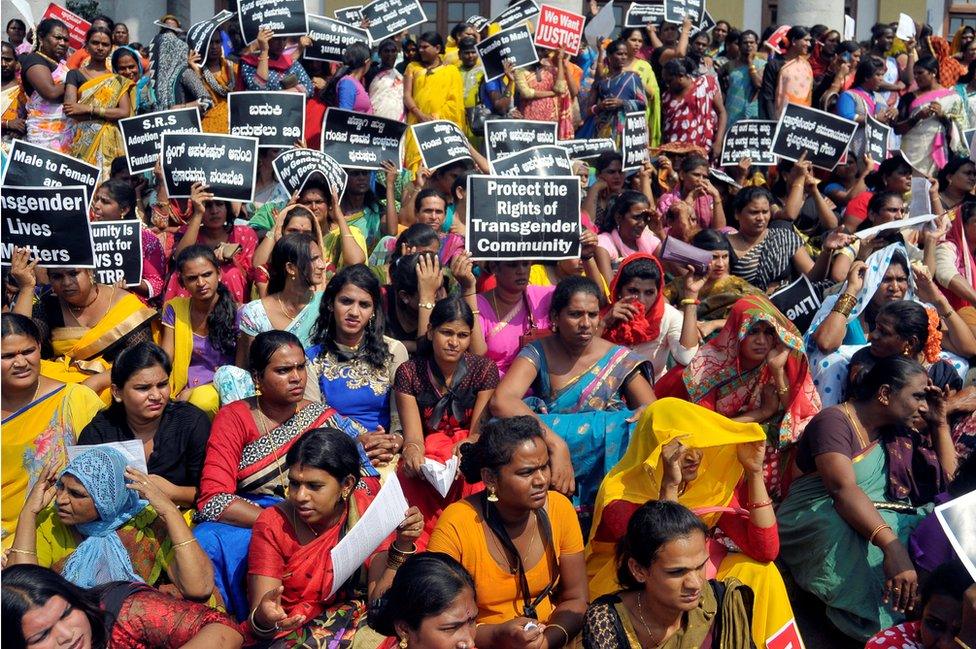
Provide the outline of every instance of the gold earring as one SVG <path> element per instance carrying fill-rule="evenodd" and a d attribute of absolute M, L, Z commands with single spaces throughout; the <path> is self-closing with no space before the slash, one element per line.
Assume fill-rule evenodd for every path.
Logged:
<path fill-rule="evenodd" d="M 408 645 L 408 641 L 406 636 L 404 636 L 400 638 L 398 645 L 400 649 L 406 649 Z"/>
<path fill-rule="evenodd" d="M 494 487 L 488 487 L 488 493 L 487 500 L 488 502 L 497 503 L 499 499 L 498 498 Z"/>

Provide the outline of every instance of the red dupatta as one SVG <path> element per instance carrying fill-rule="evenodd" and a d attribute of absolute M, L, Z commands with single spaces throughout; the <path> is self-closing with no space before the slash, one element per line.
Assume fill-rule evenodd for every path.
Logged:
<path fill-rule="evenodd" d="M 966 239 L 965 226 L 960 207 L 956 207 L 948 213 L 951 223 L 950 228 L 945 237 L 945 241 L 952 244 L 956 250 L 955 261 L 956 271 L 976 290 L 976 262 L 970 249 L 970 242 Z M 967 306 L 971 306 L 968 301 L 960 297 L 950 290 L 944 289 L 944 293 L 955 310 Z"/>
<path fill-rule="evenodd" d="M 611 310 L 614 303 L 621 298 L 618 293 L 618 284 L 621 276 L 626 266 L 638 260 L 651 260 L 659 271 L 658 294 L 655 303 L 643 314 L 639 314 L 631 320 L 617 323 L 604 332 L 603 337 L 616 344 L 629 347 L 655 340 L 659 337 L 664 311 L 664 270 L 658 259 L 649 253 L 633 253 L 622 261 L 617 272 L 610 285 L 611 304 L 603 310 L 604 317 Z"/>

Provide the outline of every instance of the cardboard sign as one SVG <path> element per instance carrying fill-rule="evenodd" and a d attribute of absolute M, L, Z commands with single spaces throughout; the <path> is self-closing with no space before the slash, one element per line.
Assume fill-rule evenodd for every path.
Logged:
<path fill-rule="evenodd" d="M 528 21 L 534 20 L 539 12 L 539 6 L 532 0 L 520 0 L 512 4 L 490 22 L 497 24 L 502 31 L 513 26 L 522 24 Z"/>
<path fill-rule="evenodd" d="M 907 213 L 911 217 L 916 217 L 931 214 L 932 210 L 930 192 L 932 184 L 927 178 L 919 176 L 913 176 L 911 179 L 911 198 Z"/>
<path fill-rule="evenodd" d="M 699 24 L 693 27 L 688 38 L 693 39 L 700 33 L 708 33 L 715 27 L 716 22 L 710 13 L 706 9 Z"/>
<path fill-rule="evenodd" d="M 580 180 L 574 176 L 544 178 L 536 177 L 503 178 L 494 176 L 470 175 L 467 179 L 466 203 L 467 207 L 466 245 L 474 260 L 554 260 L 578 258 L 580 254 Z"/>
<path fill-rule="evenodd" d="M 317 175 L 323 178 L 327 183 L 330 193 L 334 193 L 341 199 L 347 182 L 348 174 L 333 158 L 322 152 L 314 149 L 300 148 L 294 148 L 283 152 L 276 157 L 272 164 L 276 176 L 279 182 L 290 195 L 301 192 L 310 178 Z"/>
<path fill-rule="evenodd" d="M 260 148 L 276 148 L 292 146 L 297 141 L 304 139 L 305 97 L 304 93 L 284 91 L 244 91 L 228 93 L 228 107 L 229 133 L 233 135 L 258 138 Z"/>
<path fill-rule="evenodd" d="M 221 24 L 234 17 L 235 13 L 227 10 L 222 10 L 219 14 L 209 19 L 194 24 L 187 30 L 186 37 L 187 44 L 191 50 L 195 50 L 198 53 L 205 59 L 210 46 L 211 38 Z"/>
<path fill-rule="evenodd" d="M 914 19 L 910 16 L 904 13 L 900 13 L 895 36 L 903 41 L 907 41 L 915 38 L 916 34 L 916 25 Z"/>
<path fill-rule="evenodd" d="M 663 1 L 654 3 L 642 2 L 632 2 L 629 6 L 624 17 L 624 27 L 637 27 L 642 28 L 650 25 L 661 26 L 664 21 L 665 10 Z"/>
<path fill-rule="evenodd" d="M 432 171 L 458 160 L 472 159 L 468 149 L 468 140 L 458 126 L 448 120 L 436 120 L 410 126 L 418 145 L 424 166 Z"/>
<path fill-rule="evenodd" d="M 735 122 L 727 131 L 723 145 L 721 160 L 721 166 L 733 166 L 745 158 L 749 158 L 754 166 L 775 166 L 776 158 L 772 151 L 773 136 L 776 126 L 776 122 L 772 120 L 755 120 L 747 119 Z"/>
<path fill-rule="evenodd" d="M 865 135 L 866 151 L 870 158 L 879 164 L 885 160 L 889 155 L 891 137 L 893 133 L 893 129 L 888 125 L 876 120 L 872 116 L 867 116 L 865 127 Z"/>
<path fill-rule="evenodd" d="M 405 124 L 398 121 L 330 107 L 326 111 L 323 121 L 321 145 L 321 150 L 329 155 L 343 167 L 366 169 L 382 169 L 382 162 L 388 160 L 399 168 L 402 158 L 403 136 L 407 128 Z"/>
<path fill-rule="evenodd" d="M 595 45 L 599 43 L 604 39 L 610 37 L 616 27 L 616 18 L 614 12 L 614 4 L 607 2 L 599 11 L 587 24 L 583 31 L 587 42 L 591 45 Z"/>
<path fill-rule="evenodd" d="M 806 159 L 816 167 L 832 170 L 844 155 L 857 128 L 856 122 L 816 109 L 790 103 L 785 108 L 777 125 L 773 141 L 773 153 L 788 160 L 797 161 L 803 153 L 807 153 Z"/>
<path fill-rule="evenodd" d="M 664 0 L 664 13 L 665 21 L 671 23 L 681 25 L 686 14 L 689 17 L 693 25 L 697 25 L 701 23 L 705 10 L 705 0 Z"/>
<path fill-rule="evenodd" d="M 362 9 L 362 5 L 356 5 L 335 10 L 334 15 L 335 19 L 352 26 L 358 26 L 363 22 Z"/>
<path fill-rule="evenodd" d="M 720 169 L 713 167 L 709 169 L 709 175 L 719 181 L 727 184 L 737 189 L 741 189 L 741 185 L 736 182 L 732 177 Z"/>
<path fill-rule="evenodd" d="M 563 49 L 573 56 L 577 55 L 581 46 L 583 30 L 585 25 L 585 19 L 582 15 L 543 4 L 540 8 L 538 23 L 535 32 L 535 44 L 540 47 L 555 50 Z"/>
<path fill-rule="evenodd" d="M 91 27 L 91 23 L 62 6 L 52 2 L 48 6 L 41 19 L 54 18 L 60 20 L 67 25 L 68 29 L 69 42 L 68 45 L 70 49 L 75 50 L 83 48 L 85 44 L 85 36 L 87 32 Z"/>
<path fill-rule="evenodd" d="M 483 40 L 475 46 L 485 71 L 485 81 L 492 81 L 504 75 L 504 62 L 509 61 L 517 69 L 537 63 L 538 59 L 532 34 L 527 25 L 521 25 L 498 33 L 493 36 Z"/>
<path fill-rule="evenodd" d="M 492 162 L 491 165 L 493 174 L 497 176 L 528 176 L 551 177 L 567 176 L 572 174 L 572 164 L 566 149 L 559 146 L 538 146 Z"/>
<path fill-rule="evenodd" d="M 964 565 L 972 578 L 976 580 L 976 492 L 972 491 L 940 505 L 935 508 L 936 516 L 958 557 Z"/>
<path fill-rule="evenodd" d="M 42 267 L 57 267 L 93 268 L 95 258 L 88 214 L 88 188 L 81 185 L 54 187 L 28 187 L 3 185 L 0 189 L 0 205 L 3 209 L 0 231 L 0 264 L 10 266 L 14 247 L 24 247 L 29 250 L 31 259 L 37 259 Z"/>
<path fill-rule="evenodd" d="M 239 24 L 245 43 L 253 43 L 261 29 L 271 29 L 276 36 L 305 35 L 308 29 L 304 0 L 241 0 L 238 4 L 238 14 Z"/>
<path fill-rule="evenodd" d="M 801 275 L 799 279 L 778 290 L 770 296 L 770 300 L 788 319 L 794 323 L 801 334 L 806 332 L 818 310 L 821 304 L 821 300 L 813 286 L 805 275 Z"/>
<path fill-rule="evenodd" d="M 573 159 L 587 160 L 596 158 L 606 152 L 616 152 L 616 147 L 614 141 L 608 138 L 602 139 L 585 139 L 559 140 L 558 145 L 567 149 L 569 156 Z"/>
<path fill-rule="evenodd" d="M 621 152 L 623 159 L 622 171 L 626 171 L 641 168 L 644 162 L 650 161 L 648 147 L 649 137 L 646 113 L 642 111 L 626 113 Z"/>
<path fill-rule="evenodd" d="M 403 31 L 427 21 L 427 17 L 419 0 L 375 0 L 361 8 L 362 19 L 369 21 L 367 29 L 372 43 L 378 43 L 384 39 L 398 34 Z"/>
<path fill-rule="evenodd" d="M 490 162 L 536 146 L 549 145 L 555 145 L 558 139 L 557 134 L 558 125 L 554 122 L 507 119 L 493 119 L 485 121 L 485 138 L 487 157 Z"/>
<path fill-rule="evenodd" d="M 68 155 L 19 140 L 14 140 L 7 159 L 7 165 L 1 183 L 6 186 L 29 187 L 54 187 L 80 185 L 84 186 L 88 193 L 86 208 L 94 198 L 94 194 L 99 180 L 100 171 L 98 167 Z"/>
<path fill-rule="evenodd" d="M 159 156 L 162 133 L 198 133 L 202 131 L 199 111 L 195 108 L 184 108 L 139 115 L 119 120 L 119 126 L 125 147 L 129 172 L 133 174 L 153 169 Z"/>
<path fill-rule="evenodd" d="M 312 40 L 312 44 L 304 49 L 303 55 L 306 59 L 338 62 L 342 62 L 343 54 L 347 47 L 356 42 L 361 42 L 368 45 L 370 41 L 369 33 L 365 30 L 354 27 L 341 21 L 314 14 L 308 14 L 308 20 L 309 28 L 308 37 Z"/>
<path fill-rule="evenodd" d="M 805 647 L 794 619 L 790 619 L 786 624 L 767 639 L 765 645 L 767 649 L 804 649 Z"/>
<path fill-rule="evenodd" d="M 112 285 L 121 280 L 128 286 L 138 286 L 142 280 L 142 234 L 141 225 L 138 220 L 92 222 L 91 227 L 95 256 L 96 279 L 100 284 Z"/>
<path fill-rule="evenodd" d="M 902 230 L 913 228 L 918 229 L 922 226 L 939 218 L 939 216 L 934 214 L 922 214 L 918 216 L 911 216 L 861 230 L 855 231 L 854 236 L 862 240 L 866 240 L 873 237 L 882 232 L 895 229 Z"/>
<path fill-rule="evenodd" d="M 162 169 L 166 188 L 170 198 L 189 198 L 192 184 L 203 182 L 216 199 L 249 202 L 253 200 L 257 165 L 258 138 L 204 133 L 193 134 L 163 133 L 161 141 Z"/>

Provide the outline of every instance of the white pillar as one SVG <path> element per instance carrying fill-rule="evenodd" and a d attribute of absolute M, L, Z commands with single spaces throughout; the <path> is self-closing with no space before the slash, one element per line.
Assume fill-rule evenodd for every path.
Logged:
<path fill-rule="evenodd" d="M 801 25 L 807 27 L 817 24 L 823 24 L 842 33 L 844 25 L 844 0 L 781 0 L 778 7 L 778 24 Z"/>

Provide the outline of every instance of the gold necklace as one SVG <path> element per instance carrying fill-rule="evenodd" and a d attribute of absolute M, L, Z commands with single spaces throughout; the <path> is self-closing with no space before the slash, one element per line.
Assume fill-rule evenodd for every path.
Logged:
<path fill-rule="evenodd" d="M 40 56 L 56 66 L 60 66 L 60 62 L 45 54 L 39 50 L 35 52 Z"/>
<path fill-rule="evenodd" d="M 284 477 L 280 460 L 276 449 L 273 444 L 273 441 L 269 439 L 269 444 L 271 444 L 271 450 L 277 469 L 279 477 L 279 485 L 284 495 L 287 488 L 287 482 Z M 259 397 L 255 397 L 256 407 L 261 420 L 259 424 L 264 437 L 269 437 L 269 426 L 271 421 L 263 411 L 261 407 Z"/>
<path fill-rule="evenodd" d="M 293 315 L 288 313 L 284 306 L 283 300 L 281 299 L 280 294 L 275 294 L 275 297 L 278 303 L 279 309 L 283 315 L 291 321 L 299 314 L 297 310 Z"/>
<path fill-rule="evenodd" d="M 644 627 L 649 639 L 653 644 L 651 646 L 656 647 L 660 645 L 662 641 L 654 642 L 654 635 L 644 618 L 643 613 L 642 591 L 638 591 L 637 596 L 637 606 L 636 608 L 639 620 Z M 665 637 L 667 633 L 665 630 Z"/>

